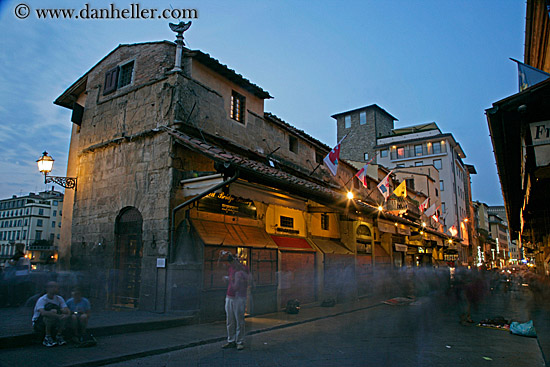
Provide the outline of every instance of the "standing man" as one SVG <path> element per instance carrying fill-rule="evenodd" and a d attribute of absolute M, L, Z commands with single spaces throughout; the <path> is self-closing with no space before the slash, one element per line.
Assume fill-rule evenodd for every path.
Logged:
<path fill-rule="evenodd" d="M 228 258 L 229 263 L 228 274 L 225 278 L 228 282 L 225 304 L 227 332 L 228 336 L 227 343 L 223 345 L 224 349 L 236 347 L 238 351 L 244 349 L 245 324 L 245 311 L 247 296 L 247 289 L 250 276 L 250 272 L 247 266 L 242 264 L 237 257 L 229 253 Z"/>
<path fill-rule="evenodd" d="M 63 298 L 57 294 L 58 292 L 58 286 L 56 282 L 51 281 L 46 284 L 46 294 L 39 298 L 36 303 L 32 320 L 34 330 L 38 332 L 45 331 L 45 337 L 43 343 L 44 346 L 51 347 L 56 345 L 64 345 L 66 343 L 62 335 L 67 320 L 70 312 Z M 57 332 L 55 342 L 51 335 L 54 326 Z"/>

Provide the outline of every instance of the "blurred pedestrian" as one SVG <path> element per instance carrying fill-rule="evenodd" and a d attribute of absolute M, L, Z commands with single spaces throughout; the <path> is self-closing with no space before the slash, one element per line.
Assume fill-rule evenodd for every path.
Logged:
<path fill-rule="evenodd" d="M 222 346 L 224 349 L 236 347 L 238 351 L 244 349 L 245 323 L 245 312 L 247 297 L 247 290 L 250 277 L 250 272 L 247 266 L 241 263 L 237 256 L 227 253 L 229 265 L 228 274 L 225 278 L 228 284 L 225 303 L 227 334 L 227 343 Z"/>

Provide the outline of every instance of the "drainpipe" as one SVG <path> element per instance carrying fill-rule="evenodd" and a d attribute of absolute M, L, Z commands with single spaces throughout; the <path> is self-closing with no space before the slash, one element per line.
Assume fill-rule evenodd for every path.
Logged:
<path fill-rule="evenodd" d="M 171 230 L 170 247 L 168 255 L 169 257 L 174 245 L 175 231 L 176 230 L 175 225 L 175 218 L 176 212 L 185 207 L 197 201 L 211 193 L 233 182 L 238 179 L 240 171 L 236 170 L 234 176 L 197 195 L 194 197 L 177 206 L 172 210 L 171 219 Z"/>

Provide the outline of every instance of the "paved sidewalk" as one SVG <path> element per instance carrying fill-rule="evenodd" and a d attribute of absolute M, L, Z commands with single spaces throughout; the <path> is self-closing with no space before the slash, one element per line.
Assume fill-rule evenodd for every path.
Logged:
<path fill-rule="evenodd" d="M 26 357 L 32 355 L 33 367 L 48 366 L 97 366 L 182 350 L 192 347 L 222 342 L 226 333 L 224 321 L 210 324 L 194 324 L 157 330 L 153 330 L 111 335 L 98 338 L 98 346 L 90 348 L 77 348 L 71 345 L 60 347 L 48 348 L 35 344 L 24 347 L 0 350 L 0 367 L 21 366 Z M 361 310 L 387 308 L 390 312 L 399 308 L 416 306 L 388 306 L 381 303 L 384 298 L 366 298 L 347 304 L 340 304 L 330 308 L 317 307 L 303 308 L 298 315 L 290 315 L 282 312 L 246 318 L 247 336 L 334 317 L 351 314 Z M 495 295 L 482 303 L 477 311 L 471 314 L 475 320 L 500 315 L 508 319 L 527 321 L 530 316 L 531 300 L 527 292 L 502 295 Z M 135 326 L 158 322 L 166 322 L 163 327 L 170 326 L 170 319 L 178 316 L 152 314 L 138 311 L 122 312 L 97 313 L 97 323 L 104 322 L 104 326 L 97 326 L 97 330 L 121 331 L 125 328 L 119 323 L 133 321 Z M 450 303 L 445 307 L 444 317 L 449 323 L 458 325 L 458 309 L 450 300 L 443 300 Z M 543 343 L 537 344 L 537 340 L 509 335 L 502 331 L 493 331 L 505 339 L 518 340 L 535 346 L 535 353 L 540 353 L 538 346 L 544 347 Z M 550 327 L 536 325 L 540 340 L 550 340 Z M 540 315 L 547 315 L 543 311 L 539 310 Z M 17 322 L 14 317 L 8 322 Z M 485 348 L 482 344 L 476 348 Z M 465 328 L 472 330 L 480 328 Z M 545 355 L 550 355 L 550 350 Z"/>
<path fill-rule="evenodd" d="M 0 367 L 21 366 L 21 362 L 27 354 L 33 356 L 33 367 L 72 366 L 97 366 L 145 356 L 149 356 L 200 345 L 224 341 L 226 332 L 225 321 L 207 324 L 195 324 L 165 329 L 113 335 L 98 338 L 98 346 L 89 348 L 77 348 L 71 345 L 51 348 L 46 348 L 41 345 L 34 344 L 25 347 L 0 350 Z M 328 308 L 320 307 L 302 308 L 299 314 L 291 315 L 281 312 L 246 318 L 247 336 L 270 330 L 274 330 L 325 318 L 332 317 L 383 305 L 380 298 L 364 298 L 357 301 Z"/>
<path fill-rule="evenodd" d="M 90 332 L 97 336 L 101 336 L 141 331 L 160 329 L 191 324 L 195 322 L 195 318 L 183 313 L 158 313 L 135 310 L 121 310 L 99 311 L 93 312 L 90 320 L 89 327 Z M 33 308 L 27 307 L 21 307 L 17 308 L 4 308 L 0 309 L 0 349 L 27 346 L 37 342 L 35 333 L 33 335 L 31 317 L 32 319 Z"/>

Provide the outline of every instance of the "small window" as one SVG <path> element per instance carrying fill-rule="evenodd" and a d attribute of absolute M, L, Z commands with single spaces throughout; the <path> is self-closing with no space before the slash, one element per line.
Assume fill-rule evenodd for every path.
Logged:
<path fill-rule="evenodd" d="M 400 147 L 398 148 L 397 149 L 397 158 L 404 158 L 405 156 L 405 151 L 404 147 Z"/>
<path fill-rule="evenodd" d="M 436 169 L 441 170 L 442 168 L 442 160 L 440 159 L 435 159 L 437 160 L 433 160 L 433 164 Z"/>
<path fill-rule="evenodd" d="M 441 142 L 434 142 L 432 146 L 433 152 L 433 154 L 437 154 L 441 153 Z"/>
<path fill-rule="evenodd" d="M 421 162 L 415 162 L 415 166 L 419 167 L 417 166 L 423 166 L 423 162 L 419 161 Z"/>
<path fill-rule="evenodd" d="M 53 201 L 53 206 L 58 206 L 58 201 L 56 200 Z"/>
<path fill-rule="evenodd" d="M 56 222 L 54 221 L 50 222 L 52 223 L 52 228 L 55 228 Z"/>
<path fill-rule="evenodd" d="M 122 66 L 121 65 L 120 69 L 118 81 L 118 88 L 121 88 L 128 85 L 132 83 L 132 78 L 134 66 L 134 62 L 132 61 Z"/>
<path fill-rule="evenodd" d="M 438 189 L 436 187 L 435 192 L 435 196 L 438 197 L 439 193 Z"/>
<path fill-rule="evenodd" d="M 345 124 L 345 128 L 351 128 L 351 115 L 346 115 L 348 116 L 345 116 L 344 120 Z"/>
<path fill-rule="evenodd" d="M 418 156 L 422 156 L 423 151 L 422 149 L 422 145 L 415 145 L 414 147 L 415 151 L 415 155 Z"/>
<path fill-rule="evenodd" d="M 39 211 L 38 215 L 39 214 L 40 215 L 44 215 L 44 209 L 40 208 Z"/>
<path fill-rule="evenodd" d="M 325 213 L 322 213 L 321 216 L 321 226 L 322 230 L 328 230 L 329 228 L 329 215 Z"/>
<path fill-rule="evenodd" d="M 361 112 L 360 115 L 360 125 L 365 125 L 366 123 L 366 112 Z"/>
<path fill-rule="evenodd" d="M 292 152 L 297 154 L 298 152 L 298 140 L 297 138 L 293 136 L 289 136 L 289 150 Z"/>
<path fill-rule="evenodd" d="M 369 154 L 368 153 L 364 153 L 364 160 L 367 161 L 369 160 Z"/>
<path fill-rule="evenodd" d="M 440 185 L 440 191 L 444 191 L 444 181 L 442 180 L 439 181 Z"/>
<path fill-rule="evenodd" d="M 114 92 L 117 88 L 119 70 L 118 66 L 114 68 L 107 71 L 105 75 L 105 79 L 104 90 L 103 94 L 105 95 Z"/>
<path fill-rule="evenodd" d="M 403 164 L 397 164 L 396 167 L 399 168 L 403 168 L 406 166 Z"/>
<path fill-rule="evenodd" d="M 43 225 L 43 221 L 42 219 L 38 219 L 37 222 L 37 227 L 42 227 Z"/>
<path fill-rule="evenodd" d="M 55 236 L 52 232 L 50 235 L 50 241 L 53 242 L 54 240 L 54 236 Z"/>
<path fill-rule="evenodd" d="M 380 157 L 383 158 L 387 157 L 388 155 L 388 151 L 386 148 L 385 150 L 381 150 L 380 153 Z"/>
<path fill-rule="evenodd" d="M 294 221 L 292 217 L 280 216 L 280 225 L 281 227 L 290 228 L 294 228 Z"/>
<path fill-rule="evenodd" d="M 244 124 L 245 97 L 234 91 L 232 92 L 231 101 L 231 111 L 230 115 L 231 119 Z"/>
<path fill-rule="evenodd" d="M 410 178 L 412 179 L 405 179 L 406 183 L 406 187 L 409 189 L 415 190 L 414 179 Z"/>
<path fill-rule="evenodd" d="M 57 212 L 55 209 L 53 212 L 53 216 L 56 217 L 57 213 Z"/>
<path fill-rule="evenodd" d="M 445 205 L 445 204 L 443 201 L 441 204 L 441 212 L 444 213 L 446 212 Z"/>
<path fill-rule="evenodd" d="M 36 231 L 35 234 L 35 240 L 38 241 L 42 239 L 42 231 Z"/>

